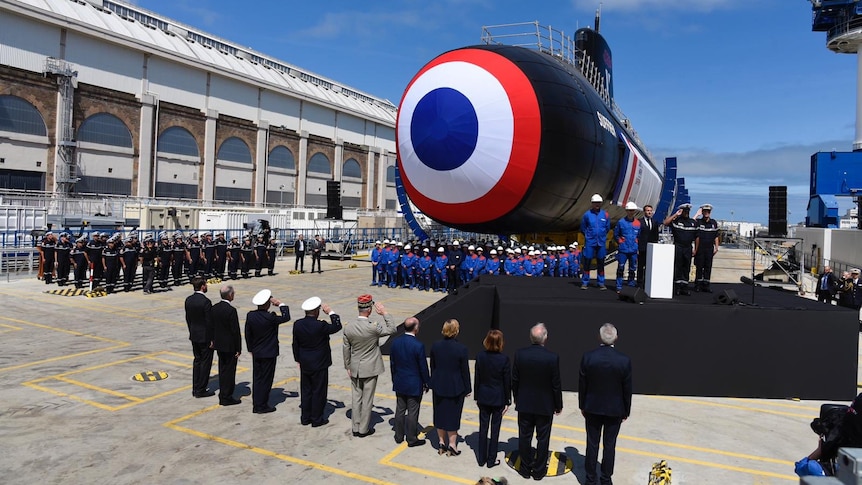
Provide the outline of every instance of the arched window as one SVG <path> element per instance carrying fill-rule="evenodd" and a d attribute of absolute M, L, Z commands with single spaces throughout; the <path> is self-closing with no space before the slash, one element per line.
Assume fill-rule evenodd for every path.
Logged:
<path fill-rule="evenodd" d="M 344 162 L 342 172 L 342 177 L 362 178 L 361 169 L 360 165 L 357 160 L 351 158 Z"/>
<path fill-rule="evenodd" d="M 386 176 L 386 182 L 394 184 L 395 182 L 395 171 L 396 169 L 394 165 L 393 166 L 389 166 L 387 167 Z"/>
<path fill-rule="evenodd" d="M 225 161 L 229 161 L 252 164 L 252 158 L 250 150 L 247 144 L 242 140 L 236 137 L 230 137 L 224 141 L 218 151 L 217 159 Z"/>
<path fill-rule="evenodd" d="M 0 98 L 0 131 L 4 131 L 32 135 L 47 136 L 47 130 L 44 120 L 36 107 L 25 100 L 16 96 L 8 95 L 2 95 Z"/>
<path fill-rule="evenodd" d="M 331 165 L 329 160 L 327 156 L 322 153 L 318 152 L 312 156 L 308 163 L 308 172 L 311 172 L 328 175 L 331 175 Z"/>
<path fill-rule="evenodd" d="M 158 140 L 158 151 L 162 152 L 189 156 L 192 157 L 199 157 L 199 153 L 198 146 L 194 137 L 187 129 L 177 126 L 173 126 L 163 131 Z"/>
<path fill-rule="evenodd" d="M 118 118 L 112 114 L 104 113 L 98 113 L 89 117 L 83 122 L 78 131 L 78 141 L 115 146 L 119 147 L 132 148 L 133 146 L 131 133 L 125 124 Z"/>
<path fill-rule="evenodd" d="M 273 167 L 295 171 L 295 160 L 293 155 L 289 149 L 283 146 L 276 146 L 269 154 L 268 166 Z"/>

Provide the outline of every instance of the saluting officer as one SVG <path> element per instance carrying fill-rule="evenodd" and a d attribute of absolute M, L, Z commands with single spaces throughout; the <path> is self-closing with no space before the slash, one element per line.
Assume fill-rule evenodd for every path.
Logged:
<path fill-rule="evenodd" d="M 713 262 L 713 258 L 718 249 L 720 242 L 719 233 L 719 229 L 717 221 L 711 218 L 712 205 L 708 204 L 703 204 L 700 208 L 702 218 L 697 221 L 697 234 L 694 246 L 694 260 L 696 269 L 695 284 L 695 291 L 711 292 L 710 285 L 711 271 Z"/>
<path fill-rule="evenodd" d="M 667 217 L 663 222 L 665 226 L 670 226 L 673 236 L 675 249 L 674 270 L 674 279 L 677 295 L 691 295 L 688 287 L 692 256 L 692 245 L 697 235 L 697 224 L 695 220 L 690 217 L 691 203 L 684 203 L 679 206 L 676 212 Z"/>

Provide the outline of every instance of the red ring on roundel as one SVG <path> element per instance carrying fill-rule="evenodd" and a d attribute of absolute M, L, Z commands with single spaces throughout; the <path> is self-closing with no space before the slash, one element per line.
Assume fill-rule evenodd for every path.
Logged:
<path fill-rule="evenodd" d="M 536 170 L 541 139 L 541 118 L 538 101 L 531 82 L 518 66 L 504 56 L 491 51 L 472 48 L 466 48 L 448 52 L 432 60 L 415 75 L 405 90 L 405 95 L 417 79 L 430 69 L 441 64 L 456 61 L 471 63 L 487 71 L 497 79 L 505 91 L 511 106 L 514 126 L 511 153 L 504 173 L 490 191 L 480 198 L 464 203 L 444 203 L 428 198 L 415 189 L 406 175 L 399 155 L 397 162 L 407 194 L 420 210 L 432 218 L 442 222 L 456 224 L 476 224 L 496 220 L 516 208 L 526 194 Z M 399 118 L 395 127 L 400 126 L 401 109 L 399 105 Z M 396 146 L 398 146 L 398 129 L 396 128 Z"/>

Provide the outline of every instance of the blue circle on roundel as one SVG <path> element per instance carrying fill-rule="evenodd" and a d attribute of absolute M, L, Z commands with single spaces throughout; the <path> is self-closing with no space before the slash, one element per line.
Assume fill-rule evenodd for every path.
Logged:
<path fill-rule="evenodd" d="M 456 169 L 466 162 L 475 150 L 478 136 L 478 120 L 476 112 L 470 100 L 457 90 L 450 88 L 438 88 L 429 92 L 419 101 L 414 109 L 410 127 L 412 144 L 418 158 L 428 167 L 440 171 Z"/>

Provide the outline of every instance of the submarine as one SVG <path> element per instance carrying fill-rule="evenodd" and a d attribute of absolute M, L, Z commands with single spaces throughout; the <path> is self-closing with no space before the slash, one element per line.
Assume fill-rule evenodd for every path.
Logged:
<path fill-rule="evenodd" d="M 612 219 L 623 218 L 626 202 L 656 205 L 662 192 L 663 177 L 628 120 L 614 103 L 611 50 L 598 30 L 598 16 L 595 28 L 578 28 L 574 40 L 534 22 L 496 27 L 527 26 L 528 35 L 536 35 L 539 41 L 500 43 L 498 39 L 511 40 L 521 34 L 492 35 L 489 27 L 483 28 L 483 44 L 453 49 L 429 61 L 409 82 L 400 101 L 396 126 L 397 168 L 405 194 L 421 212 L 442 225 L 466 231 L 490 234 L 576 231 L 594 193 L 602 196 Z"/>

